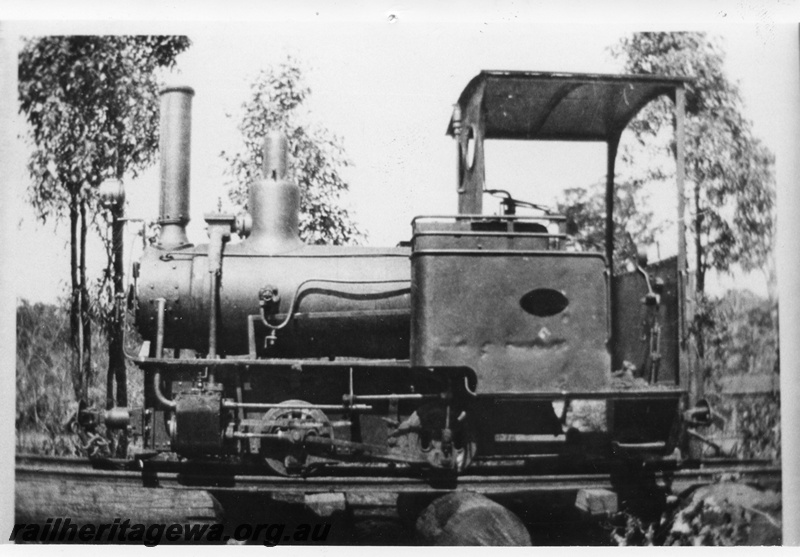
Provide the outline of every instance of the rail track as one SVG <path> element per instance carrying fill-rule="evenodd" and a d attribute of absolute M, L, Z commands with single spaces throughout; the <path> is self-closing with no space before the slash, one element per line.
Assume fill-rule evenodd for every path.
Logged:
<path fill-rule="evenodd" d="M 526 473 L 499 466 L 476 467 L 475 472 L 455 479 L 414 477 L 388 467 L 339 469 L 336 476 L 284 477 L 258 474 L 259 469 L 224 467 L 189 468 L 178 463 L 138 463 L 134 461 L 112 460 L 94 461 L 82 459 L 17 455 L 15 468 L 17 481 L 33 481 L 51 479 L 80 484 L 103 483 L 136 487 L 146 486 L 179 489 L 211 488 L 217 491 L 239 491 L 277 493 L 343 492 L 356 494 L 393 493 L 416 494 L 448 492 L 456 489 L 480 493 L 488 496 L 506 494 L 529 494 L 576 491 L 582 489 L 611 489 L 630 488 L 643 481 L 663 487 L 674 493 L 680 493 L 693 487 L 728 478 L 773 488 L 781 486 L 781 468 L 763 461 L 714 461 L 697 463 L 693 466 L 659 471 L 642 470 L 638 473 L 629 469 L 610 469 L 601 473 L 545 474 Z"/>
<path fill-rule="evenodd" d="M 694 488 L 726 478 L 772 490 L 780 489 L 781 468 L 762 461 L 721 461 L 698 463 L 692 468 L 660 470 L 616 468 L 590 473 L 546 473 L 500 463 L 485 463 L 457 480 L 409 475 L 411 471 L 388 466 L 339 468 L 336 476 L 290 477 L 264 475 L 264 468 L 213 466 L 194 467 L 175 462 L 94 460 L 20 455 L 16 457 L 15 522 L 41 524 L 64 515 L 79 525 L 109 523 L 109 517 L 123 517 L 144 524 L 166 523 L 223 524 L 227 536 L 235 536 L 237 526 L 250 523 L 284 523 L 291 527 L 311 521 L 330 523 L 337 539 L 328 542 L 358 545 L 405 545 L 417 543 L 418 518 L 442 496 L 455 491 L 479 507 L 492 525 L 506 520 L 507 510 L 520 519 L 537 545 L 605 545 L 609 539 L 606 519 L 622 508 L 662 508 L 670 494 L 683 498 Z M 483 534 L 500 543 L 499 533 L 489 527 Z M 460 513 L 458 505 L 446 512 Z M 593 501 L 588 507 L 577 502 Z M 451 518 L 456 525 L 463 518 Z"/>

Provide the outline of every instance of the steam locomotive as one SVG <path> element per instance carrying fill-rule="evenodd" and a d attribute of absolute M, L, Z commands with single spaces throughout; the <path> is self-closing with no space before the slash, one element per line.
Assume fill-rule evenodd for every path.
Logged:
<path fill-rule="evenodd" d="M 632 118 L 649 102 L 665 94 L 676 102 L 677 192 L 682 191 L 684 79 L 666 77 L 483 71 L 468 83 L 455 106 L 446 132 L 456 140 L 458 163 L 458 214 L 414 218 L 411 241 L 392 248 L 305 245 L 298 236 L 299 190 L 287 174 L 287 139 L 276 131 L 265 138 L 262 176 L 250 185 L 247 215 L 206 214 L 209 243 L 194 246 L 188 237 L 191 88 L 167 88 L 161 94 L 161 146 L 160 237 L 144 253 L 134 275 L 129 304 L 144 343 L 132 358 L 145 374 L 144 408 L 107 411 L 105 424 L 129 428 L 149 453 L 170 453 L 194 461 L 229 459 L 262 463 L 278 474 L 300 474 L 345 463 L 385 462 L 404 467 L 458 474 L 475 462 L 509 459 L 591 465 L 621 459 L 664 463 L 685 457 L 689 431 L 708 422 L 710 409 L 696 394 L 686 345 L 686 249 L 681 215 L 677 256 L 648 266 L 643 256 L 632 272 L 616 274 L 613 265 L 614 166 L 620 135 Z M 484 142 L 491 139 L 601 141 L 608 145 L 606 240 L 605 253 L 569 250 L 566 218 L 545 208 L 524 216 L 516 210 L 524 204 L 505 192 L 486 188 Z M 504 198 L 502 215 L 483 215 L 484 195 L 499 192 Z"/>

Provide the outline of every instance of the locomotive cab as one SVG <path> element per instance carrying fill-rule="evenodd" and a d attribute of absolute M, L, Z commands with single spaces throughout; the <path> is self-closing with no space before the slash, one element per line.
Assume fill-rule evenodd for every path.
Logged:
<path fill-rule="evenodd" d="M 412 364 L 422 366 L 465 366 L 477 372 L 477 414 L 494 417 L 478 426 L 478 445 L 493 454 L 574 453 L 568 446 L 580 437 L 584 456 L 595 446 L 610 447 L 615 455 L 659 459 L 677 447 L 682 406 L 687 403 L 688 369 L 683 336 L 686 263 L 681 214 L 677 257 L 618 276 L 613 266 L 615 163 L 620 136 L 632 118 L 651 100 L 665 94 L 675 101 L 676 143 L 682 146 L 684 79 L 675 78 L 483 71 L 467 85 L 456 104 L 447 131 L 456 141 L 458 166 L 458 215 L 449 219 L 415 219 L 412 247 Z M 567 251 L 565 218 L 531 203 L 541 214 L 532 218 L 515 215 L 518 203 L 505 191 L 487 189 L 485 143 L 494 139 L 525 141 L 595 141 L 607 144 L 607 159 L 605 252 L 601 253 Z M 485 194 L 503 194 L 503 216 L 482 215 Z M 682 192 L 682 148 L 678 148 L 677 192 Z"/>

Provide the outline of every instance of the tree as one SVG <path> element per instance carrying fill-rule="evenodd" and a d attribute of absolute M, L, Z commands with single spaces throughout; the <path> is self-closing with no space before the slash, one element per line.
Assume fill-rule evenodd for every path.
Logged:
<path fill-rule="evenodd" d="M 689 214 L 688 229 L 692 237 L 695 286 L 697 297 L 691 330 L 705 380 L 711 376 L 711 362 L 705 360 L 706 347 L 714 332 L 713 304 L 705 296 L 706 274 L 711 269 L 728 273 L 736 263 L 746 272 L 761 267 L 770 258 L 774 225 L 774 156 L 753 134 L 751 122 L 743 116 L 743 102 L 738 87 L 726 77 L 723 69 L 724 53 L 717 40 L 708 38 L 704 33 L 638 33 L 622 39 L 611 52 L 623 61 L 625 72 L 637 74 L 653 74 L 693 77 L 686 87 L 685 106 L 685 168 Z M 645 107 L 631 125 L 638 143 L 675 154 L 676 148 L 674 135 L 662 132 L 673 126 L 672 115 L 666 100 L 662 99 Z M 648 173 L 644 179 L 664 179 L 663 170 Z"/>
<path fill-rule="evenodd" d="M 626 272 L 628 264 L 636 261 L 638 247 L 652 244 L 659 230 L 659 226 L 653 226 L 653 212 L 647 209 L 641 190 L 641 184 L 634 181 L 624 181 L 616 184 L 614 206 L 614 265 L 615 273 Z M 573 240 L 581 250 L 604 252 L 605 242 L 605 191 L 606 185 L 604 181 L 586 188 L 578 187 L 565 190 L 557 204 L 557 211 L 566 217 L 570 228 L 574 228 Z"/>
<path fill-rule="evenodd" d="M 296 60 L 290 58 L 277 67 L 260 71 L 251 85 L 251 96 L 242 106 L 243 114 L 238 126 L 244 140 L 244 148 L 232 154 L 222 152 L 221 156 L 229 165 L 227 172 L 234 180 L 230 184 L 229 197 L 236 206 L 246 208 L 249 184 L 259 177 L 262 160 L 263 140 L 269 130 L 281 130 L 287 135 L 289 146 L 288 160 L 289 172 L 301 189 L 300 237 L 308 243 L 341 245 L 355 243 L 364 237 L 355 224 L 350 214 L 342 204 L 341 197 L 349 188 L 339 172 L 351 164 L 345 156 L 340 139 L 329 132 L 326 128 L 308 123 L 308 115 L 303 104 L 311 92 L 302 80 L 302 71 Z"/>
<path fill-rule="evenodd" d="M 33 149 L 28 164 L 31 180 L 27 195 L 40 219 L 69 217 L 71 266 L 70 337 L 76 358 L 72 371 L 73 389 L 78 400 L 86 400 L 88 385 L 95 379 L 91 363 L 91 313 L 100 311 L 96 301 L 92 303 L 86 273 L 86 234 L 93 224 L 102 232 L 112 217 L 99 209 L 97 190 L 103 180 L 110 178 L 134 177 L 154 161 L 158 145 L 158 85 L 156 69 L 173 67 L 177 55 L 190 45 L 188 38 L 167 36 L 66 36 L 26 39 L 19 58 L 19 106 L 29 123 Z M 124 363 L 120 351 L 110 359 L 109 375 L 124 379 Z M 110 339 L 110 351 L 122 344 L 113 332 Z M 118 396 L 125 399 L 125 383 L 118 380 Z M 107 272 L 103 281 L 108 281 L 111 274 Z M 119 331 L 112 324 L 109 331 Z"/>
<path fill-rule="evenodd" d="M 774 223 L 774 155 L 753 135 L 752 124 L 743 115 L 743 103 L 738 87 L 726 77 L 723 68 L 725 55 L 716 39 L 710 39 L 703 33 L 637 33 L 620 41 L 611 52 L 623 61 L 627 73 L 692 77 L 686 88 L 686 140 L 685 159 L 686 181 L 692 193 L 687 196 L 691 222 L 689 226 L 694 250 L 694 272 L 696 289 L 700 297 L 704 297 L 706 273 L 711 269 L 727 273 L 736 263 L 746 271 L 760 268 L 771 254 Z M 665 144 L 658 141 L 666 135 L 659 133 L 673 125 L 670 101 L 663 99 L 647 106 L 630 126 L 639 142 L 675 152 L 674 137 Z M 656 171 L 643 179 L 665 178 Z"/>

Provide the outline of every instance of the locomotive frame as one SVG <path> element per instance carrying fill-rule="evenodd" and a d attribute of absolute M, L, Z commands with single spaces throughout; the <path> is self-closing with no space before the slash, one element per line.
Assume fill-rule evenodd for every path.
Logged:
<path fill-rule="evenodd" d="M 476 461 L 513 460 L 565 471 L 595 470 L 613 461 L 645 461 L 656 467 L 671 467 L 692 458 L 689 437 L 711 417 L 690 367 L 686 321 L 687 278 L 683 196 L 684 79 L 646 76 L 483 71 L 470 82 L 460 96 L 446 131 L 456 141 L 458 158 L 458 215 L 415 217 L 411 243 L 395 248 L 305 246 L 296 234 L 300 191 L 287 177 L 286 139 L 276 132 L 266 137 L 263 174 L 250 188 L 249 215 L 207 214 L 209 244 L 194 246 L 188 241 L 191 88 L 167 88 L 162 94 L 160 237 L 147 249 L 134 276 L 129 307 L 145 340 L 138 354 L 129 355 L 145 375 L 144 409 L 113 409 L 101 417 L 109 427 L 126 427 L 141 437 L 148 454 L 168 454 L 194 461 L 219 460 L 258 461 L 279 474 L 334 473 L 341 462 L 386 462 L 410 468 L 458 475 Z M 490 139 L 600 141 L 607 144 L 606 253 L 569 252 L 565 218 L 545 210 L 534 216 L 516 215 L 517 200 L 506 194 L 505 215 L 483 215 L 483 197 L 486 192 L 484 142 Z M 615 276 L 613 265 L 614 164 L 622 131 L 645 105 L 663 94 L 674 100 L 678 205 L 678 254 L 648 267 L 643 257 L 634 272 Z M 245 238 L 239 243 L 230 242 L 233 232 Z"/>

